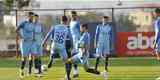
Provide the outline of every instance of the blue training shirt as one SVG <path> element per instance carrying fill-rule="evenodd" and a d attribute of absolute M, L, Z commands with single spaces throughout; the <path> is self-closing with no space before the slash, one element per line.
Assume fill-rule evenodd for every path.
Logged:
<path fill-rule="evenodd" d="M 159 41 L 160 37 L 160 17 L 158 17 L 155 22 L 154 24 L 155 30 L 155 43 L 157 44 L 160 40 Z"/>
<path fill-rule="evenodd" d="M 36 43 L 41 44 L 43 40 L 44 36 L 44 29 L 41 23 L 37 22 L 35 23 L 34 24 L 34 41 L 35 39 Z"/>
<path fill-rule="evenodd" d="M 70 25 L 71 34 L 74 36 L 80 37 L 80 22 L 78 21 L 72 21 L 71 20 Z"/>
<path fill-rule="evenodd" d="M 44 43 L 50 36 L 52 41 L 52 42 L 58 44 L 65 46 L 65 42 L 67 38 L 68 35 L 70 38 L 72 38 L 72 36 L 69 29 L 68 30 L 67 25 L 59 24 L 61 25 L 57 25 L 51 28 L 49 32 L 47 34 L 43 42 Z M 71 39 L 71 40 L 72 40 L 73 39 Z"/>
<path fill-rule="evenodd" d="M 33 23 L 28 21 L 23 21 L 25 22 L 19 23 L 21 24 L 17 27 L 20 28 L 20 35 L 23 40 L 33 40 L 34 24 Z"/>
<path fill-rule="evenodd" d="M 103 44 L 104 43 L 109 40 L 110 41 L 114 40 L 113 39 L 113 30 L 111 25 L 109 24 L 105 24 L 107 25 L 98 25 L 96 30 L 95 37 L 96 44 L 101 43 Z"/>
<path fill-rule="evenodd" d="M 90 46 L 90 34 L 88 32 L 84 32 L 80 38 L 79 43 L 79 44 L 83 44 L 85 49 L 88 50 L 89 50 Z"/>

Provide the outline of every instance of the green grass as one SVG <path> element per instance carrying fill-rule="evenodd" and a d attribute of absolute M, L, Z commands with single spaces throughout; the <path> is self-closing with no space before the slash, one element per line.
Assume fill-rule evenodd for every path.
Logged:
<path fill-rule="evenodd" d="M 110 62 L 109 73 L 109 80 L 154 80 L 158 77 L 160 77 L 160 62 L 156 61 L 154 58 L 144 57 L 131 57 L 129 58 L 111 58 L 109 62 Z M 18 68 L 19 64 L 18 61 L 12 58 L 6 58 L 4 59 L 0 59 L 0 80 L 19 80 L 18 77 Z M 51 69 L 44 73 L 44 77 L 40 78 L 41 79 L 34 77 L 34 75 L 27 77 L 26 77 L 22 80 L 64 80 L 65 71 L 63 63 L 58 59 L 56 59 L 56 63 L 54 65 Z M 82 67 L 80 65 L 79 69 L 79 73 L 80 75 L 78 80 L 103 80 L 103 77 L 100 75 L 96 75 L 90 74 L 84 71 Z M 103 63 L 104 61 L 102 60 L 99 68 L 101 72 L 104 70 Z M 90 59 L 90 62 L 91 66 L 94 66 L 95 61 L 94 59 Z M 44 60 L 46 63 L 48 59 L 46 58 Z"/>

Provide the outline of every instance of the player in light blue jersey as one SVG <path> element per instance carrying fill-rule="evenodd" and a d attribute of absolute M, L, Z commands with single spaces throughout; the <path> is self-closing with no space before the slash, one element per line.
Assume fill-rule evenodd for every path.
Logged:
<path fill-rule="evenodd" d="M 36 51 L 34 58 L 35 68 L 36 72 L 40 77 L 42 72 L 41 69 L 41 57 L 43 53 L 42 47 L 41 44 L 43 40 L 44 36 L 44 30 L 42 25 L 39 21 L 39 17 L 36 13 L 34 16 L 34 46 L 33 46 Z"/>
<path fill-rule="evenodd" d="M 70 36 L 71 41 L 72 40 L 72 36 L 69 29 L 66 27 L 68 26 L 67 23 L 67 18 L 66 16 L 62 16 L 61 20 L 61 24 L 57 25 L 53 27 L 52 28 L 48 33 L 44 40 L 42 44 L 44 45 L 49 37 L 51 37 L 52 41 L 51 48 L 51 62 L 54 58 L 54 54 L 56 53 L 60 53 L 59 54 L 66 66 L 67 78 L 67 80 L 71 80 L 70 78 L 70 74 L 69 72 L 71 71 L 69 71 L 71 67 L 67 62 L 66 64 L 66 62 L 68 58 L 67 52 L 66 51 L 65 42 L 67 38 L 67 36 Z"/>
<path fill-rule="evenodd" d="M 108 69 L 107 66 L 108 68 L 108 59 L 110 55 L 112 50 L 113 50 L 113 45 L 112 47 L 113 43 L 112 40 L 113 42 L 113 31 L 112 26 L 109 22 L 109 18 L 108 16 L 104 16 L 102 20 L 102 24 L 98 25 L 96 30 L 95 39 L 94 46 L 95 44 L 96 52 L 96 56 L 97 58 L 95 68 L 96 71 L 99 63 L 99 59 L 104 57 L 105 59 L 105 70 L 107 73 Z"/>
<path fill-rule="evenodd" d="M 16 30 L 17 34 L 17 41 L 16 39 L 17 45 L 20 37 L 20 48 L 22 60 L 21 65 L 20 73 L 20 77 L 23 78 L 24 76 L 24 69 L 26 62 L 27 58 L 30 56 L 32 57 L 30 58 L 29 59 L 29 73 L 30 75 L 32 71 L 31 70 L 32 66 L 32 62 L 33 56 L 32 58 L 33 54 L 34 56 L 35 50 L 33 47 L 33 42 L 34 28 L 33 18 L 34 14 L 33 12 L 29 12 L 28 15 L 28 20 L 25 21 L 21 23 L 20 24 Z"/>
<path fill-rule="evenodd" d="M 80 28 L 82 34 L 79 41 L 78 42 L 78 50 L 79 50 L 78 54 L 75 55 L 68 59 L 68 63 L 75 63 L 76 64 L 81 63 L 83 66 L 86 72 L 97 74 L 100 74 L 100 72 L 94 69 L 90 68 L 88 61 L 89 56 L 90 42 L 90 34 L 88 33 L 88 29 L 87 24 L 82 24 Z"/>
<path fill-rule="evenodd" d="M 156 15 L 156 19 L 154 24 L 155 30 L 155 38 L 154 47 L 156 52 L 157 60 L 160 60 L 160 55 L 159 57 L 160 51 L 160 9 L 158 7 L 155 11 Z"/>
<path fill-rule="evenodd" d="M 72 11 L 71 13 L 72 17 L 71 15 L 70 28 L 73 39 L 73 48 L 72 55 L 76 54 L 78 51 L 78 42 L 80 38 L 80 23 L 78 19 L 78 17 L 76 11 Z M 75 63 L 74 66 L 74 77 L 73 75 L 74 78 L 78 77 L 78 67 Z"/>

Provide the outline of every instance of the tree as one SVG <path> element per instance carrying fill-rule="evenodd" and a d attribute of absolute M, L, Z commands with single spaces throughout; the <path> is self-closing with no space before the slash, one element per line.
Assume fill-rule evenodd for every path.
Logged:
<path fill-rule="evenodd" d="M 23 9 L 21 8 L 29 6 L 29 2 L 30 4 L 31 0 L 17 0 L 17 5 L 18 9 Z"/>
<path fill-rule="evenodd" d="M 137 25 L 134 24 L 133 21 L 129 20 L 129 15 L 122 15 L 124 14 L 120 15 L 118 18 L 117 16 L 118 20 L 116 22 L 117 30 L 123 32 L 131 32 L 136 31 Z"/>
<path fill-rule="evenodd" d="M 4 3 L 5 14 L 10 14 L 11 8 L 12 10 L 14 0 L 4 0 L 3 4 Z"/>
<path fill-rule="evenodd" d="M 80 15 L 80 20 L 82 23 L 87 22 L 99 22 L 101 18 L 99 16 L 96 12 L 88 12 L 84 15 Z"/>

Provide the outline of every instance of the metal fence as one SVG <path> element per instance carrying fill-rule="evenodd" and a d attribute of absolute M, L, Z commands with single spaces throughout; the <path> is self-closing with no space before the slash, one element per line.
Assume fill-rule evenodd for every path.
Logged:
<path fill-rule="evenodd" d="M 93 43 L 93 42 L 95 31 L 97 24 L 101 23 L 101 18 L 103 15 L 107 15 L 110 16 L 110 21 L 113 23 L 114 27 L 115 34 L 118 32 L 152 32 L 153 30 L 154 12 L 155 7 L 123 7 L 119 8 L 88 8 L 70 9 L 41 9 L 23 10 L 12 10 L 10 15 L 2 14 L 3 17 L 1 17 L 0 22 L 1 26 L 0 33 L 0 45 L 3 45 L 0 47 L 0 51 L 6 51 L 15 50 L 15 35 L 16 37 L 15 29 L 17 25 L 25 19 L 25 13 L 29 11 L 32 11 L 36 13 L 40 16 L 40 22 L 44 25 L 46 32 L 49 30 L 52 25 L 54 25 L 59 24 L 60 20 L 59 19 L 60 16 L 65 15 L 69 17 L 70 15 L 70 11 L 74 10 L 75 11 L 78 13 L 81 23 L 88 23 L 89 25 L 89 31 L 91 34 L 91 43 Z M 91 45 L 92 47 L 91 51 L 94 52 L 93 45 Z M 6 40 L 6 42 L 2 42 L 2 40 Z M 1 12 L 3 13 L 3 9 Z"/>

